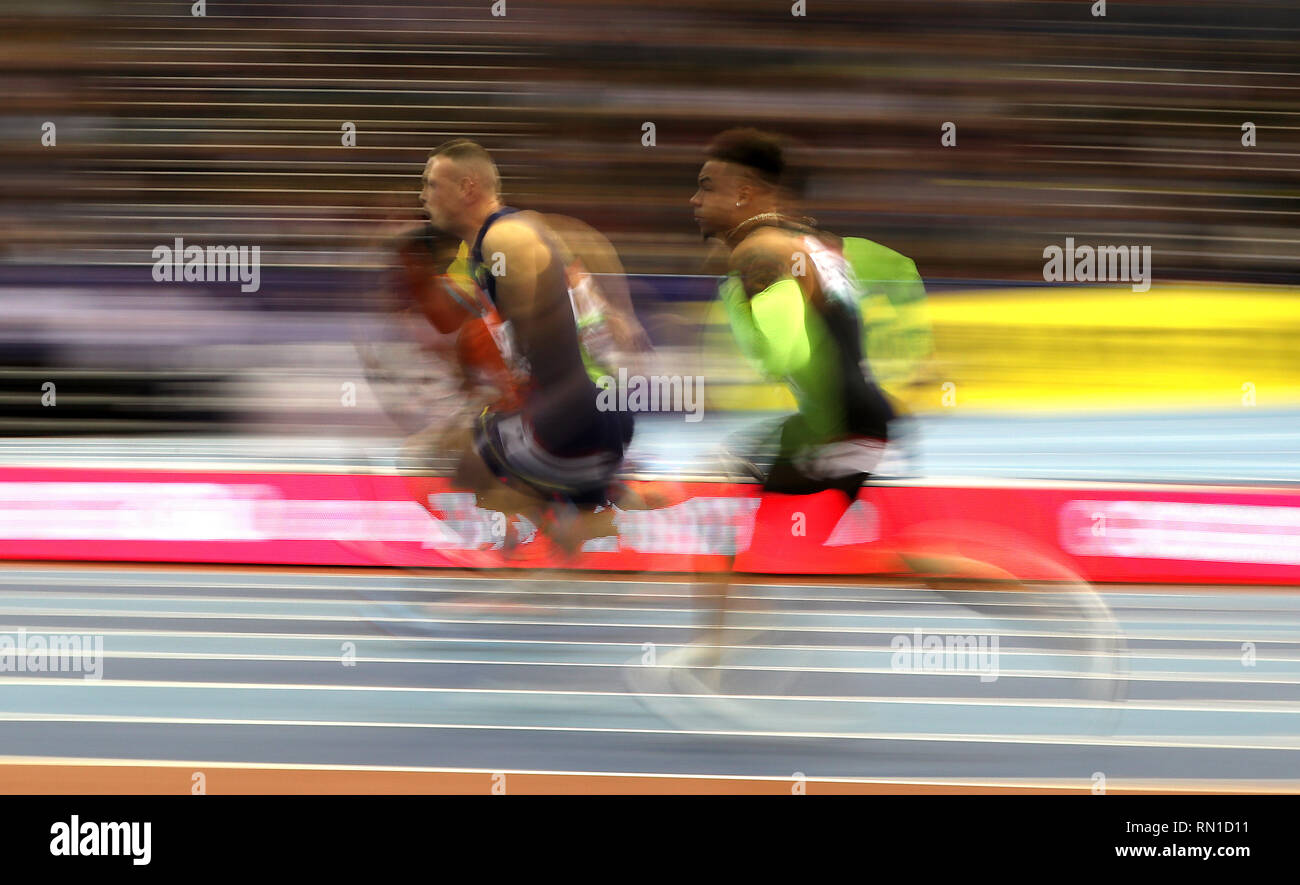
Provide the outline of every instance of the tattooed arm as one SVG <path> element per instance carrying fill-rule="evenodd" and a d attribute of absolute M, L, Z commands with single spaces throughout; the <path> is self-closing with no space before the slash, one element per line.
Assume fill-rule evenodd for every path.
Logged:
<path fill-rule="evenodd" d="M 745 240 L 731 255 L 731 268 L 743 289 L 744 302 L 732 305 L 734 326 L 743 347 L 747 335 L 752 335 L 752 345 L 764 370 L 774 377 L 785 377 L 807 366 L 811 351 L 805 323 L 806 304 L 802 289 L 791 274 L 791 253 L 789 240 L 777 232 L 755 234 Z M 743 314 L 745 329 L 736 325 L 736 313 Z"/>
<path fill-rule="evenodd" d="M 748 237 L 731 253 L 730 270 L 739 276 L 746 296 L 751 299 L 781 279 L 790 276 L 790 257 L 787 238 L 777 232 L 759 232 Z"/>

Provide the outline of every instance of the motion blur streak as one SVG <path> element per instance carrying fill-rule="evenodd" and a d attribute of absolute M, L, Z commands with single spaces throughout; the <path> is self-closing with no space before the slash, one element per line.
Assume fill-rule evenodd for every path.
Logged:
<path fill-rule="evenodd" d="M 9 94 L 0 117 L 0 282 L 6 307 L 0 325 L 9 365 L 111 373 L 99 386 L 168 400 L 168 408 L 79 423 L 63 411 L 68 430 L 215 430 L 241 419 L 284 426 L 364 427 L 376 404 L 363 391 L 357 411 L 332 409 L 340 381 L 357 372 L 350 342 L 380 334 L 366 317 L 385 257 L 376 244 L 391 223 L 417 220 L 416 179 L 429 148 L 451 135 L 477 138 L 501 160 L 507 198 L 581 218 L 611 238 L 631 275 L 638 310 L 660 345 L 693 349 L 698 288 L 651 274 L 697 274 L 703 254 L 683 208 L 701 145 L 720 128 L 739 123 L 775 127 L 806 144 L 807 205 L 827 229 L 872 237 L 916 260 L 933 298 L 937 362 L 922 388 L 891 389 L 916 409 L 941 408 L 941 383 L 956 383 L 962 406 L 993 408 L 1237 404 L 1248 381 L 1264 405 L 1300 399 L 1290 342 L 1297 322 L 1293 291 L 1276 321 L 1247 319 L 1261 293 L 1242 284 L 1295 282 L 1300 142 L 1294 40 L 1300 14 L 1291 4 L 1119 3 L 1097 19 L 1083 3 L 823 2 L 802 18 L 780 3 L 745 8 L 722 0 L 604 3 L 512 0 L 501 19 L 481 5 L 244 3 L 214 5 L 203 18 L 159 1 L 10 3 L 0 35 Z M 1081 243 L 1151 245 L 1156 300 L 1172 281 L 1203 281 L 1200 307 L 1170 301 L 1152 321 L 1134 294 L 1099 303 L 1001 288 L 996 283 L 1042 284 L 1043 249 L 1071 235 Z M 216 284 L 157 285 L 150 281 L 151 249 L 180 235 L 193 243 L 261 246 L 264 286 L 254 295 Z M 714 408 L 761 407 L 781 398 L 731 363 L 713 363 Z M 1111 331 L 1013 319 L 1027 301 L 1082 312 Z M 1161 326 L 1212 313 L 1252 338 L 1173 335 Z M 937 295 L 972 289 L 983 316 L 976 328 Z M 17 413 L 2 419 L 14 433 L 47 430 L 50 415 Z M 1210 385 L 1182 376 L 1191 363 L 1217 375 Z M 878 336 L 876 372 L 886 375 L 886 336 Z M 57 124 L 56 145 L 42 145 L 42 123 Z M 956 124 L 953 147 L 939 143 L 944 122 Z M 1245 122 L 1257 128 L 1257 146 L 1242 147 Z M 121 375 L 146 369 L 168 380 Z"/>
<path fill-rule="evenodd" d="M 14 0 L 0 11 L 0 453 L 0 635 L 92 635 L 105 640 L 102 681 L 16 670 L 0 672 L 0 792 L 66 789 L 69 760 L 158 766 L 123 782 L 100 772 L 78 790 L 152 784 L 167 767 L 205 761 L 236 772 L 275 762 L 300 773 L 241 780 L 244 789 L 361 789 L 347 767 L 395 772 L 384 788 L 490 791 L 497 771 L 544 789 L 763 789 L 806 771 L 809 792 L 835 784 L 904 790 L 1097 789 L 1293 791 L 1300 730 L 1300 506 L 1300 236 L 1300 10 L 1292 0 L 1109 2 L 1103 17 L 1089 0 L 809 0 L 509 0 L 503 16 L 486 0 L 309 3 L 304 0 Z M 431 148 L 465 137 L 496 157 L 504 202 L 582 223 L 611 259 L 584 278 L 631 305 L 630 324 L 646 335 L 646 378 L 699 379 L 700 421 L 640 412 L 622 480 L 663 496 L 566 560 L 539 526 L 499 520 L 451 479 L 458 463 L 444 441 L 467 426 L 465 385 L 446 366 L 467 347 L 394 302 L 400 237 L 420 248 L 422 174 Z M 707 143 L 736 125 L 788 135 L 800 194 L 786 209 L 902 259 L 860 286 L 867 361 L 901 413 L 874 476 L 847 511 L 795 495 L 763 526 L 752 481 L 766 453 L 754 425 L 795 408 L 787 382 L 761 376 L 738 350 L 718 295 L 719 252 L 702 242 L 690 205 Z M 990 647 L 1000 659 L 978 675 L 925 652 Z M 708 622 L 718 574 L 730 575 L 732 610 Z M 189 248 L 232 262 L 219 275 L 186 263 Z M 980 589 L 952 585 L 952 563 L 974 563 Z M 470 343 L 496 357 L 491 330 Z M 900 643 L 918 657 L 897 667 Z"/>

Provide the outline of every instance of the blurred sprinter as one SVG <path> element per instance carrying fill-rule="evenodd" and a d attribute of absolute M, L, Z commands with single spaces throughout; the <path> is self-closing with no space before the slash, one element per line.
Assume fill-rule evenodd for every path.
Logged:
<path fill-rule="evenodd" d="M 824 544 L 881 459 L 896 414 L 888 399 L 870 376 L 862 350 L 863 326 L 859 305 L 864 293 L 856 271 L 845 255 L 846 241 L 785 212 L 786 153 L 777 137 L 751 128 L 722 132 L 708 148 L 691 204 L 702 237 L 719 242 L 727 256 L 727 274 L 718 291 L 739 348 L 768 376 L 786 382 L 798 405 L 798 412 L 782 420 L 777 433 L 775 462 L 767 470 L 748 460 L 745 469 L 762 481 L 762 495 L 750 548 L 791 560 L 832 557 L 839 551 Z M 726 580 L 715 588 L 719 628 L 726 609 Z"/>
<path fill-rule="evenodd" d="M 786 382 L 800 409 L 781 424 L 777 461 L 762 477 L 764 493 L 787 496 L 837 492 L 846 507 L 880 460 L 896 411 L 869 375 L 862 351 L 861 284 L 845 253 L 844 239 L 815 228 L 811 219 L 791 217 L 783 212 L 785 159 L 778 139 L 756 130 L 732 130 L 720 135 L 709 148 L 691 204 L 702 236 L 721 242 L 728 255 L 727 274 L 719 293 L 739 347 L 769 376 Z"/>
<path fill-rule="evenodd" d="M 499 197 L 499 173 L 489 153 L 475 142 L 455 139 L 432 152 L 425 169 L 421 199 L 433 225 L 467 244 L 468 270 L 501 324 L 495 337 L 514 375 L 523 379 L 516 387 L 516 407 L 487 406 L 475 421 L 465 440 L 456 483 L 477 493 L 484 508 L 527 517 L 571 553 L 586 538 L 613 533 L 611 499 L 618 493 L 614 478 L 634 431 L 631 413 L 598 408 L 598 389 L 591 378 L 570 288 L 571 253 L 541 215 L 503 205 Z"/>

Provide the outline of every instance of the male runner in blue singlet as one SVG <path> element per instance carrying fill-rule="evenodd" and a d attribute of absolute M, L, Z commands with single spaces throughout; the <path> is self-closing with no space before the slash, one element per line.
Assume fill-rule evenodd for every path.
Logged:
<path fill-rule="evenodd" d="M 550 503 L 569 503 L 588 513 L 604 505 L 598 523 L 610 522 L 611 486 L 633 432 L 630 413 L 598 409 L 598 390 L 586 370 L 569 292 L 563 246 L 539 215 L 501 205 L 498 171 L 489 153 L 475 142 L 454 139 L 434 150 L 426 164 L 421 200 L 434 226 L 470 244 L 470 270 L 503 321 L 502 352 L 528 380 L 521 390 L 522 406 L 511 412 L 485 410 L 475 424 L 458 473 L 458 484 L 478 492 L 483 507 L 510 513 L 542 514 Z M 574 545 L 600 531 L 592 527 L 579 533 L 549 533 L 564 545 L 567 536 Z"/>

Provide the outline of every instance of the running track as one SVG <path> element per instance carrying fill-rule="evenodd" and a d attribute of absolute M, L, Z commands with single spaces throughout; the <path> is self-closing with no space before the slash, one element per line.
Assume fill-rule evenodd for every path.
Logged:
<path fill-rule="evenodd" d="M 1089 791 L 1103 772 L 1110 793 L 1123 789 L 1296 789 L 1300 773 L 1300 602 L 1291 592 L 1122 588 L 1106 594 L 1127 641 L 1125 701 L 1097 700 L 1113 680 L 1081 678 L 1086 667 L 1105 674 L 1115 661 L 1092 661 L 1068 640 L 1077 627 L 1046 608 L 998 620 L 906 586 L 767 583 L 735 588 L 748 610 L 730 622 L 727 698 L 673 680 L 672 651 L 697 636 L 689 582 L 536 576 L 532 577 L 360 571 L 66 567 L 14 563 L 0 582 L 2 629 L 104 635 L 103 679 L 68 673 L 7 673 L 0 681 L 0 733 L 9 763 L 62 762 L 59 766 L 0 768 L 5 792 L 108 790 L 124 775 L 131 791 L 189 792 L 193 771 L 205 771 L 208 791 L 490 792 L 498 772 L 514 790 L 789 792 L 799 771 L 813 783 L 805 789 L 1028 788 Z M 892 670 L 890 640 L 914 632 L 1000 636 L 997 679 L 983 682 L 975 672 L 911 673 Z M 153 770 L 68 768 L 68 759 L 149 763 Z M 582 776 L 517 778 L 523 772 L 578 773 Z M 1254 643 L 1254 666 L 1242 661 L 1246 642 Z M 830 785 L 825 778 L 872 782 Z"/>
<path fill-rule="evenodd" d="M 682 666 L 676 650 L 698 637 L 699 613 L 689 578 L 536 574 L 530 576 L 384 570 L 123 567 L 10 563 L 0 570 L 0 630 L 104 636 L 103 679 L 85 680 L 75 673 L 0 673 L 0 793 L 189 792 L 198 771 L 208 792 L 789 792 L 800 784 L 808 792 L 1094 791 L 1104 777 L 1106 791 L 1300 791 L 1300 599 L 1292 589 L 1102 587 L 1126 643 L 1123 652 L 1098 652 L 1078 639 L 1080 625 L 1047 606 L 1013 608 L 985 592 L 982 613 L 902 583 L 759 582 L 734 589 L 745 610 L 729 621 L 723 670 Z M 1271 425 L 1222 426 L 1195 451 L 1169 449 L 1160 440 L 1196 438 L 1195 419 L 1100 419 L 1084 428 L 1048 421 L 1010 433 L 978 424 L 932 426 L 920 450 L 923 468 L 951 467 L 1002 440 L 1017 464 L 1003 475 L 1112 478 L 1295 481 L 1296 421 L 1289 415 L 1259 415 Z M 0 444 L 3 463 L 223 464 L 235 470 L 269 462 L 326 469 L 392 457 L 393 451 L 301 442 L 251 448 L 238 440 L 12 441 Z M 902 672 L 893 667 L 891 640 L 917 631 L 999 638 L 996 680 L 982 681 L 976 672 Z M 681 463 L 682 436 L 652 435 L 642 449 L 642 464 Z M 691 677 L 724 676 L 721 696 Z"/>

